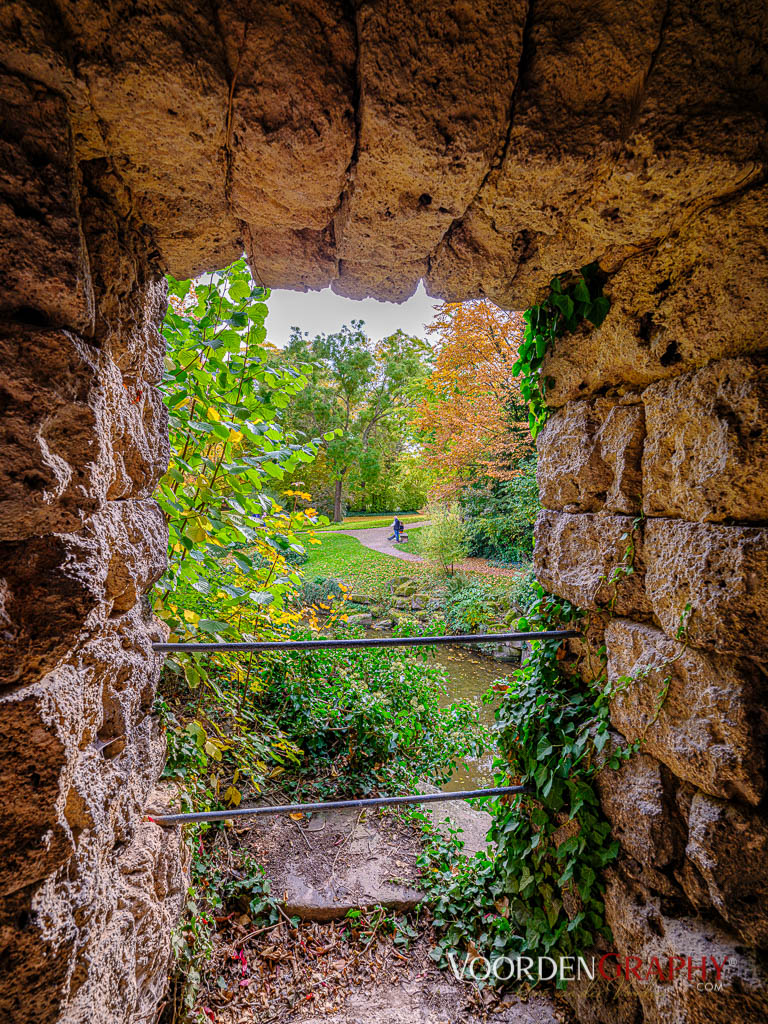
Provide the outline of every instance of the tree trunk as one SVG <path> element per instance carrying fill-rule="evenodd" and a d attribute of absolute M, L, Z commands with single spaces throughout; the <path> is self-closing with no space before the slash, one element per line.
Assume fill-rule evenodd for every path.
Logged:
<path fill-rule="evenodd" d="M 342 506 L 343 480 L 340 478 L 335 481 L 334 508 L 334 522 L 338 523 L 342 522 Z"/>

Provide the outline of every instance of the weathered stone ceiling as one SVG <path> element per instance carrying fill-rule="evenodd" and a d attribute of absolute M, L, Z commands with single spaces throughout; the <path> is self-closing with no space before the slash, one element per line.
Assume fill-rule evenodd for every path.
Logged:
<path fill-rule="evenodd" d="M 432 294 L 456 299 L 485 294 L 506 305 L 523 305 L 552 274 L 600 258 L 608 269 L 675 232 L 696 213 L 748 187 L 764 174 L 768 80 L 765 5 L 743 2 L 524 0 L 378 0 L 362 3 L 321 0 L 264 3 L 161 0 L 6 4 L 0 16 L 8 69 L 43 82 L 68 103 L 79 162 L 109 158 L 127 191 L 133 215 L 147 226 L 160 263 L 181 276 L 224 263 L 246 247 L 255 270 L 273 287 L 325 287 L 354 297 L 406 298 L 423 276 Z M 51 108 L 40 116 L 63 117 Z"/>

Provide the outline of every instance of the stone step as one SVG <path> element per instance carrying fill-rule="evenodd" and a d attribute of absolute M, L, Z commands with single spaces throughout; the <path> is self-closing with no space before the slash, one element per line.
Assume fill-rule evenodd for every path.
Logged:
<path fill-rule="evenodd" d="M 422 900 L 416 861 L 422 850 L 421 832 L 390 809 L 346 809 L 319 812 L 296 821 L 287 815 L 253 820 L 240 834 L 240 840 L 251 848 L 272 882 L 272 893 L 281 896 L 285 913 L 305 920 L 325 921 L 345 917 L 351 909 L 379 905 L 397 912 L 413 910 Z M 428 805 L 427 809 L 438 829 L 447 837 L 452 829 L 459 829 L 466 856 L 486 848 L 486 834 L 492 820 L 487 813 L 472 808 L 464 800 Z M 420 792 L 438 792 L 437 788 L 423 783 Z"/>
<path fill-rule="evenodd" d="M 449 974 L 423 968 L 401 982 L 388 982 L 374 986 L 366 985 L 364 991 L 352 993 L 338 1012 L 320 1016 L 311 1012 L 299 1018 L 302 1024 L 482 1024 L 491 1020 L 497 1024 L 561 1024 L 569 1018 L 563 1006 L 544 993 L 532 992 L 525 1001 L 512 997 L 511 1005 L 502 1008 L 494 1007 L 491 1017 L 483 1008 L 468 1005 L 468 990 Z"/>
<path fill-rule="evenodd" d="M 287 816 L 255 822 L 248 829 L 248 841 L 272 881 L 272 893 L 282 897 L 285 913 L 306 920 L 325 921 L 344 917 L 352 909 L 377 905 L 399 912 L 413 910 L 424 897 L 419 890 L 416 860 L 421 851 L 420 834 L 395 814 L 382 809 L 345 809 L 318 813 L 296 822 Z"/>

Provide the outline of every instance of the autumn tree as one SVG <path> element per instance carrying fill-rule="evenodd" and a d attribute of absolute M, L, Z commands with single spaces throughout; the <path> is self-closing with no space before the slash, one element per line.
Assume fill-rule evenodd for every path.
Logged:
<path fill-rule="evenodd" d="M 332 334 L 321 334 L 311 339 L 308 333 L 294 329 L 284 355 L 289 364 L 299 364 L 310 382 L 292 407 L 290 414 L 291 426 L 307 436 L 338 430 L 337 436 L 326 444 L 319 465 L 327 468 L 334 488 L 333 521 L 342 521 L 344 491 L 353 477 L 362 485 L 374 482 L 401 451 L 404 432 L 410 429 L 411 413 L 418 399 L 416 385 L 425 378 L 431 367 L 431 349 L 427 342 L 399 331 L 377 342 L 371 340 L 362 321 L 354 321 Z"/>
<path fill-rule="evenodd" d="M 504 311 L 486 299 L 461 303 L 446 303 L 441 306 L 428 330 L 436 342 L 437 353 L 434 370 L 424 384 L 422 401 L 418 407 L 416 421 L 425 434 L 424 456 L 441 476 L 440 492 L 445 494 L 458 489 L 480 476 L 496 480 L 512 480 L 519 472 L 519 463 L 535 450 L 527 422 L 527 409 L 512 371 L 525 324 L 520 313 Z"/>

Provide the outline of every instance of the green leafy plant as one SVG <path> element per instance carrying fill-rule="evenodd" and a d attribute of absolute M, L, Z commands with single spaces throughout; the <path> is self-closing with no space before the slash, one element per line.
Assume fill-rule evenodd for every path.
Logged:
<path fill-rule="evenodd" d="M 512 368 L 513 374 L 521 376 L 520 390 L 529 407 L 529 428 L 534 437 L 539 433 L 549 414 L 545 396 L 546 382 L 542 380 L 541 369 L 545 356 L 559 337 L 575 331 L 581 322 L 586 320 L 599 328 L 610 309 L 610 300 L 602 294 L 602 278 L 597 263 L 582 268 L 579 272 L 560 275 L 551 281 L 548 294 L 540 304 L 531 307 L 524 313 L 525 325 L 523 340 L 518 351 L 518 357 Z"/>
<path fill-rule="evenodd" d="M 502 564 L 526 562 L 532 558 L 534 524 L 540 508 L 536 475 L 536 459 L 534 455 L 518 464 L 519 474 L 512 479 L 503 481 L 481 480 L 471 487 L 465 487 L 459 497 L 465 521 L 465 539 L 469 557 L 481 557 Z"/>
<path fill-rule="evenodd" d="M 490 737 L 479 721 L 479 709 L 465 700 L 447 704 L 446 674 L 442 667 L 431 662 L 429 648 L 398 649 L 386 648 L 361 650 L 320 650 L 272 656 L 262 667 L 262 688 L 254 700 L 262 719 L 278 722 L 287 741 L 301 749 L 303 772 L 321 792 L 368 793 L 379 788 L 389 792 L 415 785 L 423 777 L 439 783 L 446 780 L 463 757 L 476 756 L 491 744 Z"/>
<path fill-rule="evenodd" d="M 593 778 L 602 765 L 595 740 L 603 716 L 604 694 L 599 685 L 585 686 L 578 676 L 564 670 L 560 651 L 562 640 L 534 640 L 528 660 L 513 674 L 510 686 L 497 711 L 501 753 L 499 783 L 510 781 L 530 786 L 530 794 L 492 802 L 494 822 L 488 837 L 496 843 L 495 853 L 478 855 L 457 871 L 449 848 L 437 841 L 423 863 L 440 942 L 434 956 L 441 961 L 454 949 L 467 948 L 469 943 L 494 955 L 578 954 L 611 937 L 604 920 L 602 869 L 618 855 L 618 843 L 611 839 L 609 822 L 603 816 Z M 521 631 L 571 628 L 583 615 L 567 602 L 548 594 L 537 584 L 537 598 L 527 615 L 516 624 Z"/>
<path fill-rule="evenodd" d="M 264 340 L 268 292 L 254 282 L 243 259 L 194 282 L 169 279 L 169 306 L 162 329 L 166 344 L 165 374 L 160 389 L 169 413 L 171 460 L 156 496 L 169 528 L 169 565 L 155 592 L 154 611 L 169 627 L 171 639 L 185 641 L 278 638 L 299 620 L 289 601 L 302 580 L 295 565 L 306 558 L 303 541 L 312 542 L 312 528 L 324 522 L 308 504 L 310 495 L 288 487 L 279 498 L 275 491 L 284 475 L 315 459 L 322 437 L 301 444 L 282 428 L 283 411 L 305 385 L 307 379 L 290 365 L 273 366 Z M 181 722 L 167 704 L 166 728 L 171 756 L 166 771 L 178 773 L 184 765 L 186 799 L 202 808 L 235 805 L 241 801 L 243 782 L 257 793 L 268 772 L 298 754 L 277 730 L 271 740 L 255 719 L 249 693 L 260 684 L 252 659 L 221 651 L 204 659 L 193 654 L 174 654 L 164 662 L 164 693 L 176 693 Z"/>
<path fill-rule="evenodd" d="M 435 503 L 429 506 L 428 511 L 430 526 L 421 528 L 425 531 L 419 538 L 422 553 L 443 573 L 453 573 L 455 564 L 466 557 L 465 530 L 458 502 L 447 506 Z"/>

